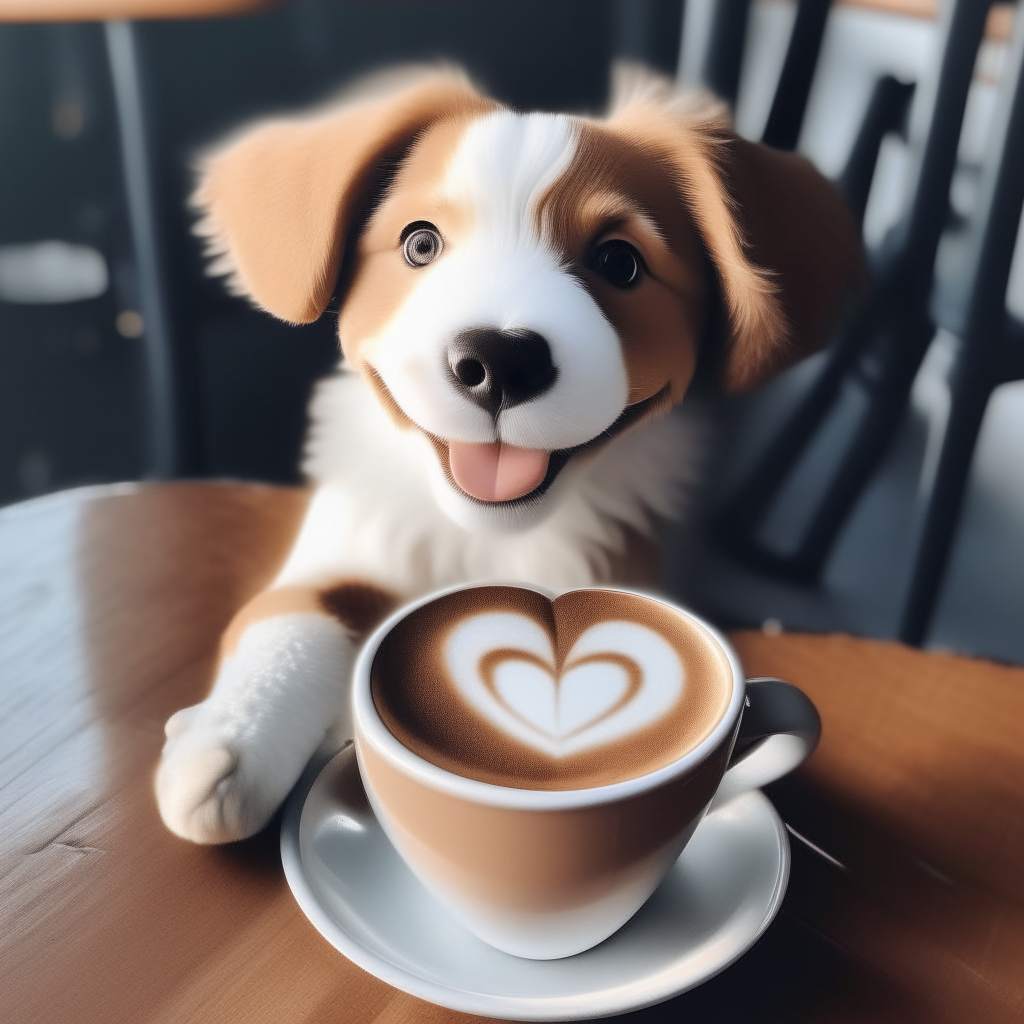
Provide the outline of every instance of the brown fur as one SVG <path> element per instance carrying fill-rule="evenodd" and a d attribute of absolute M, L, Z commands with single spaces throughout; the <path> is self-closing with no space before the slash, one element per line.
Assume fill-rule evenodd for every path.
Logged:
<path fill-rule="evenodd" d="M 348 581 L 320 592 L 320 602 L 323 610 L 332 615 L 350 630 L 357 639 L 363 639 L 398 605 L 398 598 L 392 593 L 372 584 Z"/>
<path fill-rule="evenodd" d="M 701 243 L 688 210 L 680 202 L 669 173 L 655 160 L 600 124 L 582 123 L 574 162 L 541 202 L 540 216 L 553 242 L 579 274 L 620 337 L 629 380 L 628 403 L 634 404 L 655 395 L 668 385 L 672 403 L 681 402 L 696 366 L 698 343 L 705 319 L 706 289 L 701 264 Z M 644 256 L 651 274 L 630 290 L 613 287 L 586 264 L 591 246 L 610 238 L 620 238 L 633 243 Z"/>
<path fill-rule="evenodd" d="M 348 581 L 326 588 L 291 586 L 270 589 L 257 594 L 234 617 L 221 639 L 220 652 L 222 658 L 233 655 L 246 629 L 254 623 L 281 615 L 312 612 L 330 615 L 342 623 L 356 640 L 362 640 L 398 603 L 396 596 L 375 585 L 356 581 Z"/>

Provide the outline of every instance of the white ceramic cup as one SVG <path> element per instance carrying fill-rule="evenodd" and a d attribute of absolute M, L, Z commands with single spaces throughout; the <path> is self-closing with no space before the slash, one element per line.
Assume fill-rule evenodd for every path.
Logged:
<path fill-rule="evenodd" d="M 746 681 L 735 653 L 717 630 L 685 609 L 659 602 L 702 629 L 708 642 L 718 646 L 731 672 L 726 708 L 707 736 L 674 762 L 647 774 L 591 788 L 558 790 L 519 789 L 485 783 L 447 771 L 412 752 L 397 739 L 380 717 L 371 693 L 371 670 L 376 652 L 389 632 L 412 611 L 464 587 L 439 590 L 399 609 L 376 630 L 363 647 L 354 670 L 353 701 L 356 752 L 366 795 L 385 833 L 418 878 L 471 931 L 494 947 L 518 956 L 539 959 L 563 958 L 592 947 L 615 932 L 645 903 L 681 853 L 709 807 L 785 775 L 812 753 L 820 734 L 820 721 L 811 701 L 793 686 L 771 678 Z M 637 592 L 608 587 L 595 589 L 659 600 Z M 542 588 L 524 587 L 550 597 Z"/>

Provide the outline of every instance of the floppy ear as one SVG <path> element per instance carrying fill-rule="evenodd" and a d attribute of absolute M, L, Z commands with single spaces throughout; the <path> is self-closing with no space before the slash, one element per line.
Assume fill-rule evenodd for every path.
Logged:
<path fill-rule="evenodd" d="M 489 110 L 494 104 L 477 93 L 462 74 L 437 70 L 394 73 L 310 117 L 266 120 L 248 129 L 199 161 L 199 184 L 191 203 L 203 216 L 195 230 L 206 239 L 211 273 L 229 275 L 229 287 L 283 320 L 301 324 L 317 320 L 329 302 L 339 274 L 346 237 L 370 197 L 382 162 L 398 157 L 424 127 L 449 115 Z"/>
<path fill-rule="evenodd" d="M 728 391 L 748 390 L 825 343 L 848 293 L 864 290 L 866 273 L 858 230 L 838 191 L 805 158 L 745 141 L 731 132 L 725 106 L 707 95 L 676 95 L 656 80 L 636 90 L 613 114 L 610 123 L 669 163 L 676 175 L 678 185 L 715 267 L 728 320 L 720 356 L 720 381 Z"/>

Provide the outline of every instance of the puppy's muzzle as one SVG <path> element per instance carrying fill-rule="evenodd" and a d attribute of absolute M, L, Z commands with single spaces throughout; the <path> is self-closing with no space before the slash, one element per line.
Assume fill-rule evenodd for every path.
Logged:
<path fill-rule="evenodd" d="M 550 389 L 557 379 L 558 371 L 553 363 L 549 344 L 540 334 L 527 330 L 505 331 L 491 328 L 477 328 L 463 331 L 456 335 L 447 351 L 447 360 L 453 384 L 460 393 L 495 417 L 503 410 L 528 402 Z"/>

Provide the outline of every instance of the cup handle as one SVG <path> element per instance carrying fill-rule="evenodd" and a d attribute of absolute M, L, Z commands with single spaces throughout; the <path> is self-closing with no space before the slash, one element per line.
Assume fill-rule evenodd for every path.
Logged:
<path fill-rule="evenodd" d="M 755 677 L 747 680 L 744 710 L 729 766 L 711 805 L 711 811 L 744 792 L 763 786 L 785 775 L 807 759 L 816 747 L 821 735 L 821 719 L 813 703 L 800 689 L 779 679 L 768 677 Z"/>

